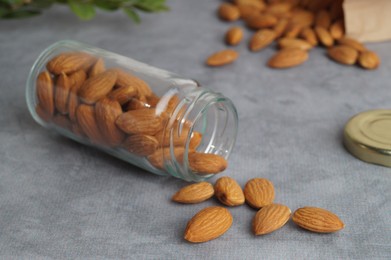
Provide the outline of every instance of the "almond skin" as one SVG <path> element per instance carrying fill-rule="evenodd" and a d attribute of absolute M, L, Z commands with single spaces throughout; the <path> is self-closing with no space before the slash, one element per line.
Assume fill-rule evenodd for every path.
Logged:
<path fill-rule="evenodd" d="M 100 144 L 104 143 L 103 138 L 100 132 L 95 116 L 95 110 L 93 106 L 85 105 L 86 104 L 82 104 L 77 107 L 76 114 L 77 122 L 80 127 L 84 133 L 85 133 L 92 143 L 96 143 Z"/>
<path fill-rule="evenodd" d="M 209 66 L 220 66 L 232 63 L 233 62 L 238 58 L 239 54 L 235 50 L 227 49 L 215 53 L 211 55 L 207 58 L 206 63 Z"/>
<path fill-rule="evenodd" d="M 352 65 L 356 63 L 358 56 L 358 52 L 354 49 L 348 46 L 347 46 L 339 45 L 341 46 L 336 46 L 329 49 L 328 52 L 328 56 L 335 61 L 336 61 L 342 64 L 348 65 Z"/>
<path fill-rule="evenodd" d="M 71 87 L 71 82 L 68 77 L 65 73 L 61 73 L 58 77 L 57 82 L 56 80 L 55 101 L 55 106 L 58 111 L 62 114 L 67 114 L 68 112 L 68 100 L 69 94 Z"/>
<path fill-rule="evenodd" d="M 315 26 L 319 26 L 324 28 L 327 29 L 330 27 L 331 23 L 331 18 L 330 13 L 326 10 L 323 9 L 318 12 L 315 19 Z"/>
<path fill-rule="evenodd" d="M 292 7 L 291 3 L 287 2 L 280 2 L 282 3 L 277 3 L 269 4 L 264 12 L 276 15 L 278 15 L 286 13 L 290 11 Z"/>
<path fill-rule="evenodd" d="M 311 207 L 304 207 L 296 210 L 293 215 L 292 219 L 294 223 L 303 228 L 307 230 L 319 233 L 329 233 L 338 231 L 344 228 L 344 223 L 336 215 L 331 212 L 321 208 Z"/>
<path fill-rule="evenodd" d="M 175 158 L 171 158 L 171 152 L 170 148 L 161 148 L 157 150 L 152 154 L 148 157 L 149 162 L 155 167 L 159 169 L 164 169 L 165 163 L 165 161 L 169 161 L 174 159 L 180 163 L 182 163 L 183 162 L 184 148 L 180 147 L 174 147 L 173 151 Z"/>
<path fill-rule="evenodd" d="M 62 72 L 68 74 L 76 71 L 80 69 L 86 70 L 95 62 L 96 58 L 86 53 L 76 52 L 72 52 L 68 53 L 63 53 L 56 56 L 51 60 L 47 64 L 47 69 L 52 73 L 58 75 L 62 73 Z"/>
<path fill-rule="evenodd" d="M 77 94 L 79 90 L 84 83 L 87 77 L 87 75 L 84 70 L 79 70 L 69 75 L 69 81 L 70 79 L 72 85 L 71 89 L 69 93 L 68 106 L 68 111 L 69 117 L 72 121 L 76 121 L 76 111 L 77 107 L 79 104 L 79 99 L 78 94 Z"/>
<path fill-rule="evenodd" d="M 306 51 L 298 49 L 288 48 L 290 49 L 285 49 L 281 50 L 274 55 L 268 62 L 268 66 L 274 68 L 287 68 L 297 66 L 305 62 L 308 58 L 308 54 Z"/>
<path fill-rule="evenodd" d="M 117 101 L 107 98 L 103 98 L 96 103 L 95 108 L 95 113 L 96 119 L 99 129 L 101 133 L 104 137 L 107 143 L 112 146 L 117 146 L 121 144 L 125 137 L 125 133 L 120 130 L 116 125 L 116 119 L 122 114 L 122 110 L 121 106 Z"/>
<path fill-rule="evenodd" d="M 280 19 L 277 24 L 273 27 L 273 29 L 275 33 L 275 38 L 278 38 L 282 36 L 286 30 L 286 29 L 288 26 L 288 19 Z"/>
<path fill-rule="evenodd" d="M 249 43 L 249 49 L 252 51 L 258 51 L 270 45 L 274 40 L 276 36 L 275 31 L 268 29 L 262 29 L 254 34 L 251 39 Z"/>
<path fill-rule="evenodd" d="M 233 1 L 236 6 L 245 6 L 249 7 L 258 12 L 262 11 L 266 8 L 266 4 L 262 1 L 256 0 L 235 0 Z"/>
<path fill-rule="evenodd" d="M 248 28 L 256 30 L 272 27 L 275 26 L 278 22 L 278 20 L 274 15 L 270 14 L 258 14 L 260 15 L 250 17 L 245 21 Z"/>
<path fill-rule="evenodd" d="M 111 91 L 108 95 L 108 96 L 110 99 L 118 101 L 121 105 L 123 105 L 129 101 L 134 97 L 138 95 L 138 92 L 136 87 L 130 85 L 128 86 L 120 87 Z"/>
<path fill-rule="evenodd" d="M 158 132 L 163 129 L 163 121 L 161 116 L 157 115 L 155 109 L 148 109 L 147 108 L 143 109 L 133 110 L 123 113 L 117 118 L 116 123 L 119 128 L 126 133 L 131 134 L 139 134 L 154 135 Z"/>
<path fill-rule="evenodd" d="M 117 77 L 117 73 L 113 70 L 108 70 L 106 71 L 86 80 L 83 85 L 78 92 L 79 96 L 84 103 L 89 104 L 93 104 L 97 101 L 105 96 L 111 91 L 115 84 Z"/>
<path fill-rule="evenodd" d="M 334 42 L 334 40 L 332 36 L 330 34 L 328 30 L 323 27 L 318 26 L 316 27 L 315 28 L 315 32 L 318 38 L 320 43 L 325 46 L 328 47 L 333 46 Z"/>
<path fill-rule="evenodd" d="M 291 210 L 287 206 L 279 204 L 271 204 L 261 208 L 256 214 L 253 220 L 252 227 L 255 235 L 262 235 L 270 233 L 275 231 L 279 229 L 286 224 L 289 219 L 291 214 Z"/>
<path fill-rule="evenodd" d="M 214 190 L 212 184 L 211 184 L 207 182 L 202 182 L 194 184 L 193 184 L 186 186 L 181 189 L 176 193 L 173 195 L 172 200 L 176 202 L 188 204 L 193 204 L 202 202 L 209 199 L 210 198 L 214 195 Z"/>
<path fill-rule="evenodd" d="M 36 87 L 37 97 L 40 107 L 51 117 L 54 113 L 54 88 L 53 81 L 51 77 L 49 72 L 45 71 L 43 71 L 38 75 L 36 83 Z"/>
<path fill-rule="evenodd" d="M 233 45 L 231 46 L 237 45 L 240 43 L 243 38 L 243 31 L 240 27 L 236 26 L 232 27 L 227 31 L 227 32 L 225 36 L 225 40 L 228 45 Z"/>
<path fill-rule="evenodd" d="M 272 204 L 275 196 L 273 183 L 268 180 L 263 178 L 255 178 L 250 180 L 246 183 L 246 184 L 244 188 L 244 192 L 246 203 L 250 206 L 257 209 Z"/>
<path fill-rule="evenodd" d="M 300 33 L 300 37 L 305 40 L 313 46 L 319 45 L 318 44 L 318 42 L 316 34 L 314 30 L 310 28 L 304 28 Z"/>
<path fill-rule="evenodd" d="M 348 46 L 358 51 L 358 52 L 362 52 L 367 50 L 365 46 L 356 40 L 351 38 L 345 37 L 341 38 L 338 41 L 339 44 L 342 45 Z"/>
<path fill-rule="evenodd" d="M 342 19 L 340 19 L 333 23 L 330 28 L 330 33 L 333 38 L 337 40 L 342 38 L 344 35 L 345 34 L 344 29 L 344 23 Z"/>
<path fill-rule="evenodd" d="M 284 34 L 284 37 L 287 38 L 296 38 L 300 33 L 302 29 L 302 26 L 298 24 L 289 24 Z"/>
<path fill-rule="evenodd" d="M 139 134 L 128 136 L 124 142 L 124 146 L 128 152 L 141 156 L 147 156 L 152 154 L 158 149 L 159 145 L 159 143 L 157 139 L 153 136 Z"/>
<path fill-rule="evenodd" d="M 306 41 L 300 39 L 284 38 L 283 38 L 278 41 L 278 45 L 280 49 L 291 48 L 297 48 L 303 50 L 308 50 L 312 48 L 313 46 L 309 43 Z"/>
<path fill-rule="evenodd" d="M 223 3 L 219 6 L 218 11 L 218 15 L 222 20 L 229 21 L 234 21 L 239 19 L 240 15 L 240 13 L 237 7 L 236 6 L 229 3 Z"/>
<path fill-rule="evenodd" d="M 222 207 L 212 206 L 214 207 L 208 207 L 202 210 L 195 215 L 188 223 L 185 231 L 184 238 L 186 240 L 193 243 L 197 243 L 206 242 L 214 239 L 222 235 L 231 227 L 233 220 L 231 213 L 226 209 Z"/>
<path fill-rule="evenodd" d="M 244 20 L 246 20 L 253 16 L 259 15 L 260 13 L 260 11 L 254 8 L 250 5 L 242 4 L 238 5 L 237 6 L 237 7 L 240 13 L 240 18 Z"/>
<path fill-rule="evenodd" d="M 245 200 L 244 194 L 241 187 L 240 186 L 234 179 L 225 176 L 218 179 L 214 185 L 215 195 L 217 197 L 220 202 L 227 206 L 236 206 L 244 204 Z"/>
<path fill-rule="evenodd" d="M 313 13 L 309 11 L 301 9 L 298 9 L 294 11 L 293 10 L 292 15 L 290 22 L 293 24 L 300 25 L 302 28 L 309 27 L 313 24 L 315 17 Z"/>
<path fill-rule="evenodd" d="M 126 87 L 131 86 L 136 88 L 138 93 L 138 97 L 143 96 L 147 97 L 152 95 L 152 91 L 147 83 L 147 82 L 136 76 L 119 68 L 116 68 L 112 70 L 115 71 L 117 75 L 117 79 L 116 84 L 119 87 Z"/>
<path fill-rule="evenodd" d="M 89 77 L 93 77 L 99 74 L 104 72 L 105 70 L 105 66 L 104 62 L 102 58 L 99 58 L 91 68 L 88 73 Z"/>
<path fill-rule="evenodd" d="M 359 62 L 360 66 L 366 69 L 376 69 L 380 64 L 380 59 L 376 53 L 371 51 L 365 51 L 361 53 L 359 57 Z"/>
<path fill-rule="evenodd" d="M 136 97 L 132 98 L 126 103 L 125 104 L 125 109 L 123 110 L 128 111 L 132 110 L 143 109 L 148 108 L 147 100 L 146 100 L 145 96 L 142 96 L 138 98 Z"/>
<path fill-rule="evenodd" d="M 190 152 L 188 155 L 189 165 L 190 169 L 194 172 L 195 172 L 199 175 L 215 174 L 219 173 L 223 171 L 227 168 L 227 161 L 222 157 L 218 155 L 212 154 L 199 153 L 195 152 Z"/>

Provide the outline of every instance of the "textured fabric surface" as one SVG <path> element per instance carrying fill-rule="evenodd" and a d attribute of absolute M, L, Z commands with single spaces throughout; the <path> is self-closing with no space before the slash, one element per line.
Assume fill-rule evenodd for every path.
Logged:
<path fill-rule="evenodd" d="M 272 47 L 255 54 L 248 51 L 244 43 L 238 47 L 241 57 L 236 63 L 222 68 L 209 69 L 202 64 L 209 54 L 224 47 L 222 37 L 229 25 L 217 20 L 215 10 L 219 1 L 204 0 L 200 1 L 169 1 L 172 10 L 167 13 L 145 16 L 141 25 L 134 25 L 121 13 L 99 13 L 96 19 L 90 22 L 79 22 L 65 6 L 52 8 L 41 16 L 26 20 L 0 21 L 0 87 L 0 258 L 63 258 L 96 259 L 117 258 L 150 259 L 154 258 L 179 259 L 195 258 L 212 259 L 382 259 L 391 258 L 391 169 L 361 162 L 346 152 L 342 145 L 342 130 L 347 120 L 356 113 L 374 108 L 390 108 L 391 102 L 391 42 L 367 45 L 380 54 L 383 62 L 377 71 L 365 71 L 357 67 L 341 66 L 325 58 L 325 49 L 312 49 L 309 61 L 303 66 L 288 70 L 270 70 L 264 64 L 274 51 Z M 251 232 L 251 221 L 256 212 L 246 205 L 230 209 L 234 219 L 233 226 L 223 237 L 208 243 L 194 245 L 185 242 L 182 238 L 187 221 L 203 207 L 220 204 L 213 199 L 198 205 L 178 205 L 169 201 L 172 194 L 185 185 L 183 181 L 167 177 L 158 177 L 91 148 L 76 143 L 47 130 L 35 123 L 27 110 L 24 94 L 24 86 L 30 68 L 41 51 L 49 45 L 60 39 L 73 39 L 97 46 L 197 80 L 214 90 L 222 92 L 234 101 L 240 117 L 240 132 L 225 175 L 233 176 L 242 186 L 249 178 L 266 177 L 276 185 L 276 202 L 287 204 L 292 210 L 308 205 L 326 208 L 338 214 L 347 226 L 344 230 L 336 234 L 320 235 L 300 230 L 291 222 L 277 232 L 261 237 L 254 237 Z"/>

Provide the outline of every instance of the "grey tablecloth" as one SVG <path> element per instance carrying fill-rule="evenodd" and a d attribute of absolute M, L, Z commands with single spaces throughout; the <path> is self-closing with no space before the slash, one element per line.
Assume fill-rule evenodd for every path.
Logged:
<path fill-rule="evenodd" d="M 0 111 L 0 258 L 7 259 L 11 257 L 30 258 L 143 258 L 280 259 L 351 258 L 356 259 L 391 258 L 391 169 L 361 162 L 346 152 L 341 143 L 341 135 L 345 122 L 356 113 L 373 108 L 391 108 L 391 42 L 367 45 L 380 54 L 383 63 L 377 71 L 365 71 L 357 67 L 345 67 L 328 60 L 323 49 L 312 50 L 309 61 L 301 67 L 283 71 L 269 70 L 264 64 L 274 51 L 270 48 L 256 54 L 248 52 L 245 43 L 238 47 L 241 57 L 235 64 L 223 68 L 209 69 L 202 64 L 210 53 L 223 48 L 222 37 L 229 25 L 218 20 L 214 14 L 219 1 L 187 1 L 169 1 L 172 10 L 167 13 L 145 16 L 141 25 L 134 25 L 121 13 L 99 13 L 96 19 L 90 22 L 80 22 L 64 7 L 54 7 L 40 16 L 28 20 L 0 21 Z M 219 204 L 215 199 L 196 205 L 178 205 L 170 202 L 171 195 L 186 183 L 173 178 L 155 176 L 112 157 L 64 138 L 39 126 L 30 116 L 25 103 L 24 86 L 31 65 L 44 48 L 60 39 L 74 39 L 116 52 L 133 58 L 195 79 L 214 90 L 222 92 L 235 102 L 240 118 L 240 130 L 235 149 L 229 160 L 229 169 L 223 174 L 235 177 L 242 186 L 252 177 L 265 177 L 274 182 L 276 189 L 276 202 L 287 204 L 292 210 L 308 205 L 323 207 L 337 213 L 346 224 L 346 228 L 337 234 L 321 235 L 306 232 L 289 223 L 280 231 L 261 237 L 254 237 L 251 232 L 251 221 L 256 211 L 244 206 L 230 209 L 234 218 L 233 226 L 224 236 L 211 242 L 197 245 L 186 243 L 182 238 L 186 223 L 196 212 L 206 206 Z"/>

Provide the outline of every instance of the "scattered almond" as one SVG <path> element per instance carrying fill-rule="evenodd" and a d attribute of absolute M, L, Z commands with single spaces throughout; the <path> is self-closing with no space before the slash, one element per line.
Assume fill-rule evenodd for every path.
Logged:
<path fill-rule="evenodd" d="M 268 66 L 274 68 L 287 68 L 300 65 L 301 64 L 305 62 L 308 58 L 308 54 L 306 51 L 298 49 L 290 48 L 286 49 L 283 49 L 276 53 L 268 62 Z"/>
<path fill-rule="evenodd" d="M 282 36 L 284 33 L 288 25 L 288 19 L 280 19 L 277 24 L 273 27 L 273 29 L 275 33 L 275 39 L 276 39 Z"/>
<path fill-rule="evenodd" d="M 221 203 L 222 203 L 227 206 L 236 206 L 244 204 L 245 200 L 245 198 L 242 190 L 238 183 L 233 179 L 225 176 L 218 179 L 214 185 L 215 195 Z"/>
<path fill-rule="evenodd" d="M 295 223 L 302 228 L 315 232 L 320 233 L 326 233 L 335 232 L 340 230 L 344 228 L 344 223 L 336 215 L 331 212 L 321 208 L 311 207 L 304 207 L 296 210 L 293 215 L 292 219 L 294 223 Z"/>
<path fill-rule="evenodd" d="M 206 64 L 210 66 L 220 66 L 232 63 L 233 62 L 237 59 L 239 55 L 235 50 L 227 49 L 215 53 L 208 57 Z"/>
<path fill-rule="evenodd" d="M 216 174 L 221 172 L 225 170 L 227 167 L 227 161 L 222 157 L 218 155 L 213 154 L 209 154 L 194 152 L 190 152 L 188 155 L 189 166 L 192 171 L 198 173 L 198 175 Z"/>
<path fill-rule="evenodd" d="M 331 25 L 330 30 L 330 35 L 336 40 L 342 38 L 345 33 L 344 30 L 344 23 L 342 19 L 336 21 Z"/>
<path fill-rule="evenodd" d="M 274 15 L 268 14 L 258 14 L 260 15 L 252 16 L 251 16 L 245 21 L 247 26 L 252 29 L 256 29 L 256 30 L 260 29 L 267 28 L 275 26 L 278 22 L 278 20 Z"/>
<path fill-rule="evenodd" d="M 182 203 L 189 204 L 199 203 L 209 199 L 210 198 L 214 195 L 214 190 L 213 185 L 207 182 L 200 182 L 198 183 L 189 185 L 181 189 L 176 193 L 173 195 L 172 200 L 176 202 Z"/>
<path fill-rule="evenodd" d="M 270 233 L 279 229 L 286 224 L 289 219 L 291 214 L 291 210 L 287 206 L 279 204 L 271 204 L 261 208 L 256 214 L 254 218 L 252 223 L 253 231 L 255 235 L 262 235 Z"/>
<path fill-rule="evenodd" d="M 279 48 L 283 49 L 290 48 L 295 48 L 303 50 L 308 50 L 312 48 L 313 46 L 305 40 L 288 38 L 283 38 L 279 40 L 278 43 Z"/>
<path fill-rule="evenodd" d="M 328 30 L 323 27 L 321 27 L 317 26 L 316 28 L 315 26 L 315 32 L 318 38 L 320 43 L 325 46 L 328 47 L 332 46 L 334 44 L 334 40 L 332 36 L 330 34 Z"/>
<path fill-rule="evenodd" d="M 300 37 L 305 40 L 313 46 L 319 45 L 318 44 L 318 42 L 316 34 L 314 30 L 310 28 L 304 28 L 300 33 Z"/>
<path fill-rule="evenodd" d="M 243 37 L 243 32 L 241 28 L 237 26 L 233 26 L 235 27 L 231 27 L 227 32 L 225 36 L 226 43 L 230 45 L 238 45 L 241 41 Z"/>
<path fill-rule="evenodd" d="M 258 51 L 266 47 L 272 43 L 275 38 L 276 35 L 274 31 L 269 29 L 263 29 L 261 30 L 260 30 L 253 35 L 249 43 L 249 47 L 251 51 Z"/>
<path fill-rule="evenodd" d="M 357 41 L 357 40 L 351 38 L 345 37 L 343 37 L 338 40 L 338 44 L 348 46 L 358 51 L 358 52 L 362 52 L 367 50 L 364 45 Z"/>
<path fill-rule="evenodd" d="M 272 183 L 268 180 L 263 178 L 256 178 L 249 180 L 246 184 L 244 190 L 245 199 L 247 204 L 254 208 L 258 209 L 265 206 L 272 204 L 274 199 L 274 187 Z"/>
<path fill-rule="evenodd" d="M 239 19 L 240 15 L 238 8 L 236 6 L 229 3 L 222 3 L 219 8 L 218 10 L 218 14 L 221 19 L 228 21 L 234 21 L 238 19 Z"/>
<path fill-rule="evenodd" d="M 341 46 L 336 46 L 329 49 L 328 52 L 328 56 L 332 59 L 342 64 L 349 65 L 355 64 L 357 60 L 358 56 L 358 52 L 354 49 L 348 46 L 339 45 Z"/>
<path fill-rule="evenodd" d="M 376 69 L 380 64 L 380 59 L 376 53 L 371 51 L 363 51 L 359 56 L 359 63 L 361 66 L 362 67 L 366 69 Z"/>

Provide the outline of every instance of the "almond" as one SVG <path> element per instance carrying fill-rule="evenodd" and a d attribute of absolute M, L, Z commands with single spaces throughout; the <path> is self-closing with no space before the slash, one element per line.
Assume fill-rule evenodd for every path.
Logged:
<path fill-rule="evenodd" d="M 81 87 L 84 83 L 87 77 L 87 75 L 84 70 L 79 70 L 69 75 L 69 81 L 70 79 L 72 85 L 71 89 L 69 93 L 68 106 L 68 110 L 69 118 L 73 121 L 77 120 L 76 119 L 76 111 L 78 104 L 79 106 L 79 101 L 78 92 Z"/>
<path fill-rule="evenodd" d="M 290 48 L 291 49 L 285 49 L 281 50 L 274 55 L 268 62 L 268 66 L 274 68 L 287 68 L 296 66 L 301 64 L 305 62 L 308 58 L 308 54 L 306 51 L 298 49 L 294 49 Z"/>
<path fill-rule="evenodd" d="M 313 24 L 315 18 L 313 13 L 306 10 L 301 9 L 297 9 L 292 12 L 292 16 L 290 20 L 291 23 L 293 24 L 300 25 L 302 28 L 309 27 Z"/>
<path fill-rule="evenodd" d="M 100 131 L 109 145 L 113 146 L 117 146 L 121 144 L 125 137 L 125 133 L 120 130 L 116 125 L 116 119 L 122 114 L 122 110 L 121 106 L 117 101 L 107 98 L 103 98 L 96 103 L 95 108 L 95 113 L 96 121 L 98 125 Z"/>
<path fill-rule="evenodd" d="M 100 99 L 107 95 L 113 88 L 117 78 L 117 73 L 113 70 L 108 70 L 106 71 L 86 80 L 82 87 L 80 89 L 78 93 L 82 101 L 87 104 L 93 104 Z"/>
<path fill-rule="evenodd" d="M 145 81 L 138 77 L 134 75 L 119 68 L 114 69 L 114 70 L 117 74 L 117 78 L 116 85 L 119 87 L 125 87 L 132 86 L 136 88 L 139 96 L 151 96 L 153 92 L 152 91 L 149 86 Z"/>
<path fill-rule="evenodd" d="M 202 134 L 196 131 L 194 131 L 190 140 L 189 147 L 190 150 L 194 150 L 198 148 L 202 141 Z"/>
<path fill-rule="evenodd" d="M 345 37 L 341 38 L 338 41 L 339 44 L 342 45 L 348 46 L 358 51 L 358 52 L 362 52 L 367 50 L 365 46 L 356 40 L 351 38 Z"/>
<path fill-rule="evenodd" d="M 227 32 L 225 36 L 225 40 L 228 45 L 238 45 L 241 41 L 243 37 L 243 31 L 240 27 L 236 26 L 232 27 L 231 27 Z"/>
<path fill-rule="evenodd" d="M 220 177 L 216 182 L 214 186 L 215 194 L 216 198 L 217 197 L 220 202 L 227 206 L 236 206 L 241 205 L 245 202 L 245 198 L 242 189 L 237 182 L 233 179 L 229 177 Z"/>
<path fill-rule="evenodd" d="M 93 77 L 99 74 L 104 72 L 105 70 L 105 66 L 104 62 L 102 58 L 99 58 L 91 68 L 88 73 L 89 77 Z"/>
<path fill-rule="evenodd" d="M 321 44 L 327 47 L 333 46 L 332 45 L 334 44 L 334 40 L 332 36 L 330 34 L 328 30 L 323 27 L 321 27 L 317 26 L 316 28 L 315 26 L 315 32 Z"/>
<path fill-rule="evenodd" d="M 278 38 L 282 36 L 286 30 L 286 29 L 288 25 L 288 19 L 280 19 L 276 25 L 275 25 L 273 29 L 275 33 L 275 38 Z"/>
<path fill-rule="evenodd" d="M 94 63 L 96 59 L 92 56 L 86 53 L 78 52 L 70 52 L 68 53 L 63 53 L 56 56 L 51 60 L 47 64 L 47 69 L 52 73 L 58 75 L 62 73 L 62 72 L 68 74 L 76 71 L 80 69 L 87 69 Z"/>
<path fill-rule="evenodd" d="M 58 77 L 57 82 L 56 80 L 55 100 L 55 106 L 58 111 L 63 114 L 67 114 L 68 112 L 68 100 L 69 94 L 71 87 L 71 82 L 66 74 L 62 72 Z"/>
<path fill-rule="evenodd" d="M 328 52 L 328 56 L 332 59 L 342 64 L 348 65 L 352 65 L 356 63 L 358 56 L 358 52 L 354 49 L 348 46 L 339 45 L 341 46 L 336 46 L 329 49 Z"/>
<path fill-rule="evenodd" d="M 244 188 L 244 193 L 246 201 L 247 204 L 252 207 L 258 209 L 265 206 L 272 204 L 275 196 L 273 183 L 268 180 L 263 178 L 255 178 L 250 180 L 246 183 L 246 184 Z"/>
<path fill-rule="evenodd" d="M 165 163 L 175 159 L 178 163 L 182 163 L 183 161 L 184 152 L 184 148 L 180 147 L 176 147 L 172 149 L 168 148 L 161 148 L 157 150 L 152 154 L 148 157 L 149 162 L 155 167 L 159 169 L 164 169 L 165 167 Z M 176 158 L 172 158 L 171 154 L 173 154 Z"/>
<path fill-rule="evenodd" d="M 376 53 L 371 51 L 364 51 L 360 54 L 359 59 L 359 63 L 363 68 L 368 69 L 376 69 L 380 64 L 380 59 Z"/>
<path fill-rule="evenodd" d="M 241 5 L 237 5 L 237 7 L 240 13 L 240 17 L 244 20 L 245 20 L 251 17 L 251 16 L 255 16 L 260 14 L 260 12 L 259 10 L 254 8 L 250 5 L 249 5 L 239 4 Z"/>
<path fill-rule="evenodd" d="M 310 28 L 304 28 L 300 33 L 300 37 L 305 40 L 313 46 L 319 45 L 318 44 L 318 42 L 316 34 L 314 30 Z"/>
<path fill-rule="evenodd" d="M 231 213 L 226 209 L 222 207 L 212 206 L 204 209 L 197 213 L 188 223 L 185 232 L 184 236 L 185 240 L 195 243 L 206 242 L 214 239 L 222 235 L 231 227 L 233 220 Z"/>
<path fill-rule="evenodd" d="M 279 3 L 275 3 L 268 5 L 265 11 L 267 13 L 273 14 L 274 15 L 278 15 L 289 12 L 290 11 L 292 7 L 291 3 L 287 2 L 281 2 Z"/>
<path fill-rule="evenodd" d="M 299 34 L 302 29 L 302 25 L 296 24 L 289 24 L 284 34 L 284 37 L 287 38 L 296 38 Z"/>
<path fill-rule="evenodd" d="M 271 204 L 261 208 L 256 214 L 254 218 L 252 223 L 253 231 L 255 235 L 262 235 L 270 233 L 279 229 L 286 224 L 289 219 L 291 214 L 291 210 L 287 206 L 279 204 Z"/>
<path fill-rule="evenodd" d="M 331 18 L 330 13 L 326 10 L 323 9 L 318 12 L 315 19 L 315 26 L 319 26 L 324 28 L 327 29 L 330 27 L 331 23 Z"/>
<path fill-rule="evenodd" d="M 220 66 L 232 63 L 233 62 L 237 59 L 239 55 L 235 50 L 227 49 L 215 53 L 208 57 L 206 61 L 206 64 L 209 66 Z"/>
<path fill-rule="evenodd" d="M 149 106 L 149 107 L 156 108 L 156 107 L 160 101 L 160 99 L 157 95 L 153 94 L 153 95 L 147 97 L 147 102 Z"/>
<path fill-rule="evenodd" d="M 296 210 L 293 215 L 292 219 L 294 223 L 303 228 L 307 230 L 319 233 L 326 233 L 335 232 L 340 230 L 344 228 L 344 223 L 336 215 L 331 212 L 321 208 L 313 207 L 304 207 Z"/>
<path fill-rule="evenodd" d="M 72 126 L 71 122 L 68 118 L 67 116 L 61 114 L 57 114 L 52 118 L 52 122 L 58 126 L 67 130 L 71 130 L 71 126 Z"/>
<path fill-rule="evenodd" d="M 250 7 L 258 12 L 259 12 L 265 9 L 266 7 L 265 3 L 263 1 L 255 0 L 233 0 L 234 4 L 238 6 L 246 6 Z"/>
<path fill-rule="evenodd" d="M 129 85 L 130 86 L 126 86 L 120 87 L 111 91 L 108 95 L 108 96 L 110 99 L 118 101 L 121 105 L 123 105 L 129 101 L 134 97 L 138 95 L 138 92 L 136 87 Z"/>
<path fill-rule="evenodd" d="M 176 202 L 189 204 L 193 204 L 202 202 L 209 199 L 210 198 L 214 195 L 214 190 L 212 184 L 211 184 L 207 182 L 199 182 L 201 183 L 192 184 L 182 188 L 178 192 L 173 195 L 172 200 Z"/>
<path fill-rule="evenodd" d="M 45 111 L 41 106 L 40 104 L 37 104 L 35 109 L 36 113 L 42 120 L 46 122 L 50 121 L 50 120 L 52 116 Z"/>
<path fill-rule="evenodd" d="M 54 90 L 53 81 L 48 71 L 44 71 L 39 74 L 37 78 L 36 85 L 37 98 L 41 108 L 51 117 L 54 113 Z"/>
<path fill-rule="evenodd" d="M 343 37 L 345 33 L 344 28 L 344 23 L 342 19 L 340 19 L 333 23 L 330 28 L 330 34 L 335 40 L 339 39 Z"/>
<path fill-rule="evenodd" d="M 142 96 L 138 98 L 132 98 L 126 103 L 125 107 L 125 111 L 135 110 L 139 109 L 143 109 L 148 108 L 147 100 L 146 100 L 145 96 Z"/>
<path fill-rule="evenodd" d="M 155 137 L 147 135 L 140 134 L 137 134 L 127 137 L 124 143 L 124 146 L 128 152 L 141 156 L 147 156 L 152 154 L 158 149 L 159 143 L 157 139 Z"/>
<path fill-rule="evenodd" d="M 238 19 L 239 19 L 240 15 L 239 11 L 237 7 L 229 3 L 223 3 L 219 6 L 218 11 L 218 16 L 223 20 L 230 21 L 234 21 Z"/>
<path fill-rule="evenodd" d="M 279 48 L 283 49 L 290 48 L 297 48 L 303 50 L 308 50 L 312 48 L 313 46 L 309 43 L 306 41 L 299 39 L 285 38 L 283 38 L 279 40 L 278 43 Z"/>
<path fill-rule="evenodd" d="M 251 39 L 249 43 L 249 47 L 251 51 L 258 51 L 266 47 L 271 44 L 274 40 L 276 36 L 275 32 L 273 30 L 267 29 L 262 29 L 254 34 Z"/>
<path fill-rule="evenodd" d="M 156 114 L 156 109 L 139 109 L 137 110 L 132 110 L 121 114 L 116 121 L 117 126 L 123 131 L 129 134 L 139 134 L 154 135 L 159 131 L 163 129 L 163 121 L 161 116 Z"/>
<path fill-rule="evenodd" d="M 227 167 L 227 161 L 222 157 L 218 155 L 212 154 L 199 153 L 195 152 L 190 152 L 188 155 L 189 165 L 190 169 L 194 172 L 198 173 L 200 175 L 215 174 L 224 171 Z"/>
<path fill-rule="evenodd" d="M 93 106 L 85 105 L 86 104 L 82 104 L 77 107 L 76 114 L 77 122 L 80 127 L 84 133 L 85 133 L 92 143 L 103 143 L 103 138 L 100 132 L 95 116 L 95 111 Z"/>
<path fill-rule="evenodd" d="M 177 121 L 172 125 L 167 126 L 165 130 L 163 131 L 158 132 L 155 136 L 162 146 L 166 146 L 165 147 L 173 145 L 174 146 L 183 146 L 185 145 L 190 133 L 191 124 L 182 124 Z"/>
<path fill-rule="evenodd" d="M 274 15 L 268 14 L 258 14 L 260 15 L 250 17 L 245 21 L 247 26 L 252 29 L 257 29 L 255 30 L 266 28 L 275 26 L 278 22 L 278 20 Z"/>

